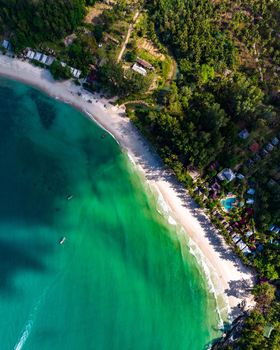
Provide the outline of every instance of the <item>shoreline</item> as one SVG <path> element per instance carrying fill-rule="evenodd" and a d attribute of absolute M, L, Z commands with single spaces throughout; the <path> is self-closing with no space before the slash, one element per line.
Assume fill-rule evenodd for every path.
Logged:
<path fill-rule="evenodd" d="M 159 193 L 168 208 L 168 212 L 178 225 L 184 229 L 185 238 L 189 247 L 190 251 L 194 251 L 198 263 L 213 286 L 217 304 L 226 305 L 226 312 L 231 320 L 240 314 L 239 304 L 246 299 L 247 309 L 254 305 L 252 294 L 245 290 L 254 285 L 254 276 L 250 269 L 244 266 L 238 257 L 226 244 L 224 240 L 202 210 L 196 204 L 184 188 L 170 171 L 166 169 L 162 162 L 135 126 L 125 115 L 125 110 L 112 105 L 109 101 L 97 94 L 92 95 L 70 81 L 62 82 L 54 81 L 49 71 L 34 66 L 26 62 L 11 58 L 0 54 L 0 76 L 19 81 L 32 86 L 41 90 L 53 98 L 58 99 L 75 107 L 109 133 L 117 142 L 137 169 L 143 173 L 149 186 L 154 194 Z M 93 103 L 88 103 L 89 98 Z"/>

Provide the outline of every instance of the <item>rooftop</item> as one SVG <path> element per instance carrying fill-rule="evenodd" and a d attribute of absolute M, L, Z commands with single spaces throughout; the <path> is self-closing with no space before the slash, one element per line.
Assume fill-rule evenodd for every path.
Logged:
<path fill-rule="evenodd" d="M 229 182 L 235 179 L 236 176 L 233 171 L 229 168 L 227 168 L 223 169 L 218 175 L 217 173 L 217 176 L 221 181 L 223 181 L 225 180 Z"/>
<path fill-rule="evenodd" d="M 260 145 L 256 142 L 254 142 L 249 148 L 251 152 L 256 153 L 260 150 Z"/>
<path fill-rule="evenodd" d="M 240 138 L 245 139 L 247 139 L 249 137 L 249 133 L 247 129 L 242 130 L 239 134 L 238 134 Z"/>

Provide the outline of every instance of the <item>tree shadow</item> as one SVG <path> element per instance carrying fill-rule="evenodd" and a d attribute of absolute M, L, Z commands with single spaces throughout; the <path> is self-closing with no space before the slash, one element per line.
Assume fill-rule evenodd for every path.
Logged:
<path fill-rule="evenodd" d="M 229 282 L 229 288 L 225 290 L 225 291 L 228 296 L 232 296 L 240 299 L 245 299 L 249 295 L 252 290 L 252 285 L 251 287 L 250 282 L 244 279 L 242 280 L 233 280 Z"/>
<path fill-rule="evenodd" d="M 198 222 L 203 229 L 205 235 L 211 246 L 213 246 L 214 250 L 219 253 L 220 257 L 225 260 L 231 261 L 238 270 L 244 272 L 248 270 L 242 265 L 240 260 L 230 247 L 225 243 L 224 239 L 217 229 L 214 226 L 203 211 L 195 202 L 188 193 L 183 184 L 178 181 L 173 172 L 166 167 L 151 144 L 148 143 L 140 133 L 136 126 L 129 121 L 120 128 L 123 135 L 135 134 L 138 140 L 137 145 L 129 144 L 129 147 L 136 156 L 137 162 L 145 171 L 146 178 L 150 181 L 167 181 L 175 191 L 177 196 L 192 215 Z"/>

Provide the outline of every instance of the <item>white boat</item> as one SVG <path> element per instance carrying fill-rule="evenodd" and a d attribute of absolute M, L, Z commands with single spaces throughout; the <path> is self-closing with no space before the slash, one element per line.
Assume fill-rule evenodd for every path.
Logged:
<path fill-rule="evenodd" d="M 62 237 L 59 242 L 60 245 L 61 243 L 61 245 L 65 243 L 66 239 L 66 237 Z"/>
<path fill-rule="evenodd" d="M 67 198 L 67 200 L 71 200 L 73 197 L 73 195 L 69 195 Z"/>

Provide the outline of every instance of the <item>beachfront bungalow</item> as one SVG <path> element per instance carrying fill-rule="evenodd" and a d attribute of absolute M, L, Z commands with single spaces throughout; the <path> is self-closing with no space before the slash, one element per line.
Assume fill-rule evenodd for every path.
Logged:
<path fill-rule="evenodd" d="M 221 172 L 217 174 L 217 176 L 221 181 L 225 181 L 230 182 L 236 178 L 236 176 L 233 171 L 229 168 L 226 168 L 221 171 Z"/>
<path fill-rule="evenodd" d="M 30 50 L 29 49 L 26 55 L 26 57 L 30 59 L 30 60 L 34 59 L 34 58 L 36 54 L 34 51 Z"/>
<path fill-rule="evenodd" d="M 269 152 L 271 152 L 274 148 L 272 144 L 270 143 L 268 143 L 265 147 L 265 149 Z"/>
<path fill-rule="evenodd" d="M 255 193 L 255 190 L 252 188 L 250 188 L 247 192 L 247 194 L 252 195 L 256 194 Z"/>
<path fill-rule="evenodd" d="M 81 75 L 81 71 L 72 67 L 70 67 L 71 74 L 77 79 L 79 79 Z"/>
<path fill-rule="evenodd" d="M 9 41 L 7 40 L 3 40 L 2 45 L 2 47 L 6 49 L 6 50 L 10 50 L 11 49 L 11 45 Z"/>
<path fill-rule="evenodd" d="M 240 138 L 245 139 L 247 139 L 249 137 L 249 133 L 247 129 L 242 130 L 239 134 L 238 134 Z"/>
<path fill-rule="evenodd" d="M 240 241 L 236 243 L 236 245 L 241 251 L 247 247 L 247 246 L 242 239 Z"/>
<path fill-rule="evenodd" d="M 256 142 L 254 142 L 249 148 L 249 150 L 253 153 L 257 153 L 260 149 L 260 145 Z"/>
<path fill-rule="evenodd" d="M 271 141 L 271 142 L 273 146 L 277 146 L 279 143 L 279 139 L 276 137 L 274 137 Z"/>
<path fill-rule="evenodd" d="M 48 57 L 45 64 L 48 66 L 49 66 L 54 62 L 55 58 L 52 56 L 48 56 Z"/>
<path fill-rule="evenodd" d="M 238 234 L 237 234 L 233 236 L 232 239 L 235 244 L 236 244 L 241 240 L 241 236 Z"/>
<path fill-rule="evenodd" d="M 236 173 L 236 177 L 240 180 L 243 180 L 245 177 L 243 174 L 239 173 L 237 175 Z"/>
<path fill-rule="evenodd" d="M 43 53 L 37 52 L 36 53 L 34 59 L 34 60 L 39 61 L 41 60 L 42 54 Z"/>
<path fill-rule="evenodd" d="M 270 232 L 273 232 L 278 234 L 280 232 L 280 228 L 276 225 L 271 225 L 271 227 L 269 229 Z"/>
<path fill-rule="evenodd" d="M 46 64 L 48 57 L 47 55 L 43 54 L 41 57 L 40 62 L 44 64 Z"/>
<path fill-rule="evenodd" d="M 248 238 L 249 238 L 253 235 L 253 231 L 249 231 L 244 235 Z"/>
<path fill-rule="evenodd" d="M 242 252 L 244 255 L 248 255 L 248 254 L 252 253 L 251 249 L 246 245 L 242 250 Z"/>
<path fill-rule="evenodd" d="M 147 74 L 147 71 L 142 67 L 140 66 L 136 63 L 132 66 L 132 70 L 144 76 L 148 75 Z"/>
<path fill-rule="evenodd" d="M 233 233 L 234 229 L 230 226 L 226 228 L 227 232 L 231 234 Z"/>

